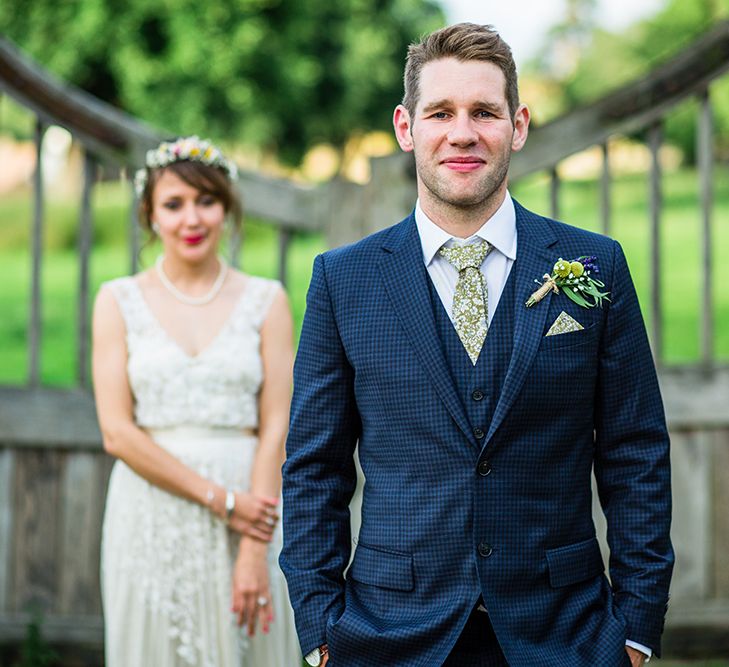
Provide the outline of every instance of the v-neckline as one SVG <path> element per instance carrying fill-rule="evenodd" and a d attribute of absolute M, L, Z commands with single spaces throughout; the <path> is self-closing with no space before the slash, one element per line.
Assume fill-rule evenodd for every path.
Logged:
<path fill-rule="evenodd" d="M 212 347 L 214 347 L 217 342 L 230 327 L 241 306 L 248 291 L 251 280 L 251 276 L 247 276 L 241 292 L 238 296 L 228 316 L 218 330 L 208 342 L 204 345 L 200 351 L 195 354 L 190 354 L 182 345 L 166 328 L 154 312 L 148 302 L 141 287 L 136 279 L 132 280 L 137 291 L 137 294 L 143 306 L 154 325 L 159 331 L 179 352 L 184 357 L 189 361 L 193 361 L 198 359 L 203 355 Z"/>

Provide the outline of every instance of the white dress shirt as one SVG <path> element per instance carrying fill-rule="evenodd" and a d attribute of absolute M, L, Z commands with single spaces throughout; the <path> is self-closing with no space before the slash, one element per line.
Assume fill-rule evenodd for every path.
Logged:
<path fill-rule="evenodd" d="M 507 194 L 503 203 L 494 215 L 473 235 L 465 239 L 454 237 L 430 220 L 423 211 L 418 200 L 415 209 L 415 220 L 422 247 L 424 263 L 444 307 L 452 321 L 452 306 L 459 271 L 437 252 L 442 246 L 465 245 L 479 242 L 483 240 L 489 242 L 493 247 L 481 266 L 481 271 L 485 278 L 488 294 L 488 324 L 491 322 L 516 256 L 516 217 L 512 198 Z"/>
<path fill-rule="evenodd" d="M 449 318 L 453 321 L 452 306 L 459 271 L 437 252 L 443 246 L 463 245 L 485 241 L 494 246 L 481 265 L 481 271 L 485 278 L 488 295 L 488 325 L 492 320 L 516 256 L 517 246 L 516 214 L 511 195 L 507 192 L 502 204 L 492 217 L 486 221 L 475 234 L 465 239 L 454 237 L 429 219 L 422 209 L 418 200 L 415 207 L 415 220 L 422 247 L 424 264 Z M 639 650 L 650 658 L 652 649 L 627 639 L 626 645 Z"/>

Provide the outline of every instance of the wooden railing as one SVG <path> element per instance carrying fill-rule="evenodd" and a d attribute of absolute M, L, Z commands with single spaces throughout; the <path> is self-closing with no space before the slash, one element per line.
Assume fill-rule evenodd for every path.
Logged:
<path fill-rule="evenodd" d="M 28 606 L 39 603 L 46 612 L 46 633 L 54 640 L 99 646 L 101 638 L 98 574 L 99 526 L 110 462 L 101 450 L 88 381 L 89 262 L 92 243 L 90 202 L 98 164 L 112 164 L 128 175 L 142 163 L 145 150 L 159 142 L 162 134 L 54 78 L 26 58 L 12 44 L 0 39 L 0 90 L 36 114 L 36 168 L 33 193 L 31 302 L 30 306 L 28 380 L 25 387 L 0 387 L 0 643 L 18 639 L 25 633 Z M 678 556 L 668 640 L 674 648 L 698 642 L 729 651 L 729 528 L 724 516 L 729 494 L 729 369 L 717 363 L 712 348 L 714 321 L 712 290 L 712 155 L 711 86 L 729 67 L 729 22 L 721 23 L 685 51 L 641 80 L 531 132 L 525 150 L 512 158 L 511 179 L 519 179 L 540 170 L 551 175 L 550 197 L 552 212 L 558 218 L 561 200 L 558 162 L 590 146 L 602 147 L 602 172 L 597 203 L 603 232 L 611 232 L 613 215 L 609 141 L 615 135 L 645 131 L 652 161 L 648 175 L 651 260 L 650 312 L 652 345 L 658 361 L 662 361 L 661 234 L 663 225 L 662 182 L 659 157 L 665 116 L 678 102 L 695 97 L 699 102 L 697 153 L 700 194 L 696 204 L 702 215 L 702 273 L 701 365 L 691 368 L 660 368 L 660 376 L 673 443 L 675 506 L 674 537 Z M 40 360 L 44 209 L 40 152 L 45 129 L 53 123 L 67 128 L 84 150 L 78 250 L 77 389 L 59 391 L 41 387 Z M 243 171 L 240 185 L 247 212 L 272 224 L 278 231 L 279 277 L 286 282 L 285 265 L 291 242 L 297 232 L 322 231 L 331 246 L 354 240 L 408 214 L 415 197 L 412 158 L 407 154 L 372 161 L 372 179 L 365 187 L 337 179 L 314 188 Z M 130 185 L 129 268 L 134 272 L 139 244 L 133 190 Z"/>

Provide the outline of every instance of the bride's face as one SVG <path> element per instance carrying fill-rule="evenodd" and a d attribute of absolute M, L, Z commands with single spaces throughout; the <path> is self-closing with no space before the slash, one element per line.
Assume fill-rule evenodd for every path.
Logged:
<path fill-rule="evenodd" d="M 152 220 L 158 227 L 158 232 L 167 256 L 173 255 L 189 261 L 201 261 L 216 253 L 225 218 L 225 210 L 222 202 L 213 195 L 199 191 L 167 169 L 157 181 L 152 194 Z"/>

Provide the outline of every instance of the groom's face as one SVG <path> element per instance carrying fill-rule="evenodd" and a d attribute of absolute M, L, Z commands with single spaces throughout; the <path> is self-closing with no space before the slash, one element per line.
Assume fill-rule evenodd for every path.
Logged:
<path fill-rule="evenodd" d="M 478 207 L 503 197 L 511 152 L 521 149 L 526 139 L 529 117 L 528 110 L 522 104 L 512 119 L 506 97 L 504 74 L 499 67 L 487 61 L 458 61 L 453 57 L 428 62 L 421 71 L 418 103 L 412 116 L 400 105 L 395 112 L 395 130 L 401 148 L 406 151 L 414 151 L 418 178 L 418 194 L 426 211 L 429 204 L 436 205 L 446 204 L 460 208 Z"/>

